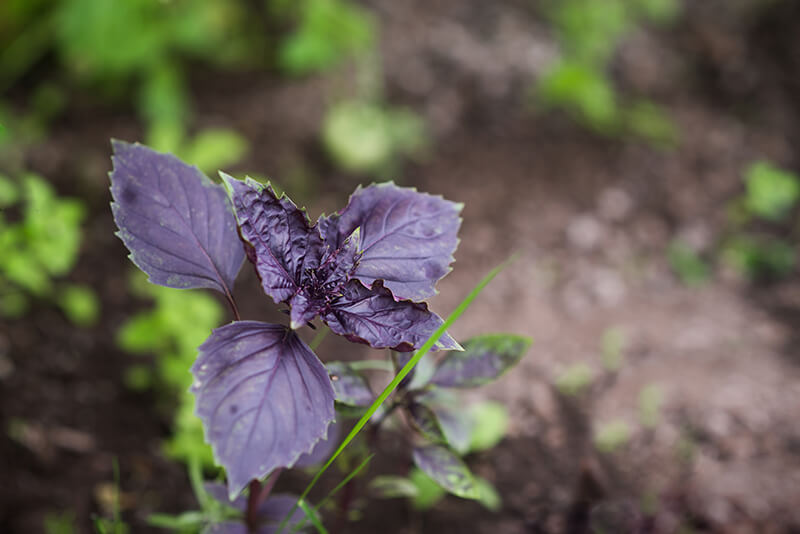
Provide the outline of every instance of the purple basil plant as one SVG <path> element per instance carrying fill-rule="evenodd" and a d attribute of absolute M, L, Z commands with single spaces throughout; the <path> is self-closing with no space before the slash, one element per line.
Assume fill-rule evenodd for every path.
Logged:
<path fill-rule="evenodd" d="M 201 346 L 192 370 L 196 408 L 217 463 L 227 471 L 227 487 L 218 484 L 206 485 L 207 494 L 243 515 L 211 522 L 204 533 L 274 533 L 281 518 L 296 531 L 305 520 L 289 495 L 275 495 L 265 499 L 282 468 L 311 465 L 328 457 L 333 449 L 336 411 L 363 410 L 376 399 L 367 381 L 355 366 L 341 361 L 324 364 L 294 331 L 319 318 L 333 332 L 349 340 L 392 351 L 396 373 L 409 361 L 411 351 L 419 349 L 444 323 L 423 301 L 436 293 L 435 283 L 449 272 L 458 240 L 462 205 L 390 183 L 359 187 L 342 210 L 313 222 L 290 199 L 249 178 L 242 182 L 221 172 L 222 186 L 172 155 L 158 153 L 142 145 L 113 141 L 112 208 L 119 236 L 130 251 L 130 259 L 156 284 L 173 288 L 212 288 L 224 294 L 236 320 L 215 330 Z M 453 495 L 479 499 L 476 483 L 461 457 L 470 441 L 471 423 L 461 407 L 444 402 L 440 390 L 479 386 L 497 378 L 519 361 L 531 340 L 506 333 L 475 336 L 462 347 L 446 332 L 433 344 L 433 350 L 450 350 L 423 379 L 410 373 L 399 385 L 395 397 L 373 425 L 373 431 L 396 409 L 403 411 L 410 427 L 413 463 Z M 246 257 L 254 267 L 264 292 L 278 304 L 288 306 L 289 326 L 241 319 L 233 295 L 233 284 Z"/>
<path fill-rule="evenodd" d="M 261 478 L 278 468 L 292 466 L 303 453 L 310 452 L 318 441 L 325 438 L 334 416 L 335 394 L 326 367 L 294 331 L 318 317 L 335 333 L 355 342 L 408 353 L 423 344 L 443 322 L 422 300 L 435 294 L 434 284 L 448 272 L 458 240 L 461 204 L 387 183 L 357 189 L 343 210 L 314 222 L 286 196 L 278 197 L 270 186 L 248 179 L 243 182 L 221 173 L 228 191 L 172 155 L 158 153 L 142 145 L 113 141 L 112 208 L 119 236 L 130 251 L 130 258 L 154 283 L 173 288 L 211 288 L 220 291 L 232 306 L 237 320 L 215 330 L 199 349 L 200 354 L 192 369 L 197 410 L 218 463 L 227 470 L 229 498 L 234 499 L 251 480 Z M 255 268 L 265 293 L 279 304 L 289 305 L 290 326 L 240 320 L 232 295 L 234 281 L 246 256 Z M 436 342 L 435 349 L 461 350 L 458 343 L 446 333 Z"/>

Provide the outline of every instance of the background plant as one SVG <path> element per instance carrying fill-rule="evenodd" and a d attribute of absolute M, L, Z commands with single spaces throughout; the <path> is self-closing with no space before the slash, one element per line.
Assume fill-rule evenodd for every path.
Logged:
<path fill-rule="evenodd" d="M 545 11 L 552 25 L 561 50 L 561 57 L 543 74 L 536 87 L 536 99 L 546 108 L 557 108 L 565 110 L 575 119 L 598 133 L 609 135 L 630 134 L 658 144 L 672 145 L 678 137 L 675 127 L 663 111 L 653 103 L 643 99 L 633 100 L 623 98 L 615 88 L 608 71 L 614 55 L 622 39 L 643 23 L 666 24 L 676 17 L 680 5 L 674 0 L 611 0 L 607 2 L 595 2 L 591 0 L 563 0 L 545 3 Z"/>
<path fill-rule="evenodd" d="M 48 183 L 38 176 L 30 173 L 23 173 L 17 181 L 0 174 L 0 249 L 15 252 L 0 255 L 0 314 L 7 317 L 21 317 L 36 299 L 49 301 L 58 305 L 69 319 L 77 325 L 88 326 L 96 321 L 99 310 L 99 305 L 93 291 L 87 287 L 62 281 L 75 265 L 80 248 L 82 236 L 81 224 L 85 216 L 85 208 L 78 199 L 59 197 Z"/>

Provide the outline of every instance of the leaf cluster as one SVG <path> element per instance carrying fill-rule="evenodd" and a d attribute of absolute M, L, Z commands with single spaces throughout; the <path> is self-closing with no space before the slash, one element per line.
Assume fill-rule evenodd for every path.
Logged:
<path fill-rule="evenodd" d="M 431 357 L 425 358 L 400 385 L 386 408 L 374 420 L 375 428 L 397 409 L 411 434 L 412 459 L 420 473 L 411 472 L 410 478 L 393 476 L 377 478 L 373 486 L 383 497 L 407 497 L 423 508 L 432 505 L 442 495 L 426 486 L 426 479 L 430 479 L 443 490 L 463 498 L 480 500 L 490 507 L 495 506 L 497 498 L 489 483 L 474 476 L 461 458 L 464 454 L 493 448 L 505 434 L 508 418 L 503 406 L 492 402 L 479 403 L 466 411 L 453 390 L 482 386 L 500 377 L 518 362 L 530 345 L 530 339 L 512 334 L 491 334 L 474 337 L 465 343 L 463 351 L 450 351 L 436 361 Z M 374 398 L 367 379 L 358 368 L 358 363 L 331 362 L 327 366 L 332 378 L 337 402 L 349 412 L 371 405 Z M 395 353 L 392 359 L 397 371 L 408 362 L 407 355 Z"/>

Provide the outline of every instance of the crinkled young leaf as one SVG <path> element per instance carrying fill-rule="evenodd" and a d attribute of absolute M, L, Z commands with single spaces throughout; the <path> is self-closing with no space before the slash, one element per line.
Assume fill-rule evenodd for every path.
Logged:
<path fill-rule="evenodd" d="M 192 390 L 196 397 L 196 413 L 202 420 L 207 441 L 212 445 L 216 461 L 227 469 L 229 495 L 232 500 L 252 479 L 264 477 L 277 467 L 291 467 L 302 453 L 310 451 L 320 438 L 324 440 L 329 423 L 334 419 L 334 392 L 326 369 L 304 342 L 292 331 L 283 326 L 250 321 L 238 321 L 216 329 L 199 349 L 199 357 L 191 369 L 195 379 Z"/>
<path fill-rule="evenodd" d="M 221 173 L 232 193 L 233 204 L 241 236 L 252 249 L 247 256 L 254 264 L 265 292 L 277 303 L 286 302 L 300 290 L 307 274 L 319 268 L 323 250 L 322 240 L 317 230 L 312 228 L 306 213 L 297 208 L 295 204 L 285 196 L 278 198 L 270 186 L 265 186 L 249 178 L 243 182 Z"/>
<path fill-rule="evenodd" d="M 370 290 L 357 280 L 351 280 L 342 290 L 342 295 L 329 306 L 321 316 L 332 331 L 354 342 L 364 343 L 376 348 L 390 348 L 402 352 L 407 352 L 421 347 L 443 322 L 439 316 L 429 311 L 425 303 L 416 303 L 406 300 L 396 301 L 391 293 L 380 280 L 375 281 Z M 449 334 L 445 334 L 437 341 L 432 350 L 461 350 L 460 345 Z"/>
<path fill-rule="evenodd" d="M 474 337 L 466 342 L 463 352 L 451 352 L 441 361 L 430 383 L 445 387 L 473 387 L 485 384 L 497 378 L 519 361 L 531 344 L 531 340 L 527 337 L 508 334 L 492 334 Z"/>
<path fill-rule="evenodd" d="M 194 166 L 189 166 L 170 154 L 162 154 L 140 144 L 131 144 L 114 140 L 113 170 L 110 174 L 113 202 L 111 206 L 115 221 L 119 229 L 118 235 L 130 251 L 130 258 L 149 278 L 152 283 L 174 288 L 212 288 L 229 295 L 244 258 L 244 252 L 238 240 L 235 220 L 229 200 L 223 187 L 213 183 Z"/>
<path fill-rule="evenodd" d="M 414 447 L 413 454 L 414 463 L 424 472 L 449 492 L 463 498 L 476 499 L 480 497 L 479 489 L 472 474 L 462 460 L 447 447 L 440 445 L 423 445 Z"/>
<path fill-rule="evenodd" d="M 359 237 L 359 229 L 356 229 L 344 242 L 341 248 L 334 250 L 326 248 L 318 268 L 308 272 L 301 282 L 303 287 L 289 301 L 291 309 L 290 316 L 292 328 L 296 329 L 310 321 L 319 314 L 323 312 L 330 302 L 337 297 L 343 287 L 350 278 L 356 266 L 360 255 L 358 251 Z"/>
<path fill-rule="evenodd" d="M 330 375 L 335 393 L 337 402 L 351 406 L 369 406 L 373 401 L 375 397 L 365 377 L 359 372 L 345 362 L 329 362 L 325 364 Z"/>
<path fill-rule="evenodd" d="M 320 218 L 318 227 L 327 245 L 336 250 L 356 228 L 361 227 L 361 250 L 363 254 L 353 275 L 369 287 L 378 279 L 399 299 L 419 301 L 435 294 L 434 284 L 449 272 L 458 240 L 457 234 L 461 223 L 460 212 L 464 205 L 445 200 L 441 197 L 417 192 L 414 188 L 400 188 L 390 182 L 357 189 L 350 198 L 348 205 L 340 213 Z"/>

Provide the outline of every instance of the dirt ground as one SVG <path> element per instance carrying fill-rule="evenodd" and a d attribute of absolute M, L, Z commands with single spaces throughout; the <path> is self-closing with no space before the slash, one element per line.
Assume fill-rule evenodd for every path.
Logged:
<path fill-rule="evenodd" d="M 494 450 L 469 458 L 472 469 L 495 484 L 505 502 L 497 514 L 452 497 L 430 512 L 415 512 L 403 502 L 366 499 L 361 521 L 348 526 L 345 532 L 528 533 L 591 532 L 591 524 L 611 532 L 800 532 L 800 279 L 797 274 L 766 284 L 747 284 L 719 266 L 711 283 L 697 290 L 684 287 L 669 270 L 664 250 L 676 235 L 709 252 L 722 233 L 726 203 L 742 191 L 741 171 L 752 159 L 767 158 L 793 170 L 800 169 L 800 4 L 782 1 L 750 18 L 746 1 L 711 0 L 691 4 L 672 30 L 640 31 L 627 40 L 612 69 L 621 91 L 650 97 L 669 111 L 680 129 L 680 144 L 675 150 L 658 150 L 635 140 L 598 138 L 557 113 L 540 114 L 525 105 L 531 84 L 557 52 L 533 1 L 370 1 L 380 22 L 387 99 L 424 113 L 436 139 L 426 159 L 406 165 L 397 181 L 466 204 L 455 270 L 440 283 L 432 308 L 447 314 L 488 270 L 516 252 L 519 256 L 477 300 L 451 332 L 460 340 L 479 332 L 508 331 L 532 336 L 535 344 L 518 368 L 479 394 L 505 402 L 512 416 L 509 436 Z M 121 376 L 132 358 L 115 348 L 113 334 L 139 304 L 126 292 L 127 252 L 114 236 L 107 189 L 110 137 L 135 141 L 142 135 L 132 112 L 100 106 L 77 94 L 47 141 L 28 150 L 27 166 L 52 180 L 60 192 L 85 198 L 91 210 L 84 250 L 72 280 L 92 285 L 100 294 L 104 312 L 100 325 L 88 330 L 73 330 L 58 312 L 42 306 L 24 320 L 2 324 L 0 335 L 0 419 L 5 430 L 16 419 L 29 423 L 21 439 L 0 438 L 0 532 L 40 532 L 44 514 L 73 509 L 83 532 L 90 532 L 90 513 L 101 513 L 112 481 L 113 458 L 120 462 L 123 517 L 135 532 L 156 532 L 144 522 L 149 513 L 182 511 L 195 505 L 183 467 L 162 458 L 159 442 L 169 433 L 169 420 L 155 411 L 153 396 L 126 390 Z M 314 189 L 296 188 L 313 216 L 342 205 L 358 180 L 335 170 L 322 154 L 314 133 L 331 95 L 348 89 L 346 78 L 287 81 L 268 73 L 222 74 L 197 70 L 191 78 L 198 126 L 230 126 L 250 138 L 253 153 L 234 169 L 269 175 L 292 191 L 286 178 L 302 172 L 316 178 Z M 599 377 L 581 397 L 565 397 L 552 388 L 554 378 L 573 363 L 586 363 Z M 609 455 L 598 453 L 591 444 L 594 430 L 619 418 L 633 429 L 628 443 Z M 616 374 L 602 372 L 600 341 L 610 327 L 625 333 L 624 363 Z M 640 391 L 656 385 L 664 398 L 660 420 L 653 429 L 641 425 L 638 414 Z M 259 317 L 265 307 L 252 276 L 244 276 L 236 286 L 245 316 Z M 396 470 L 405 460 L 392 452 L 372 468 Z M 318 351 L 323 358 L 345 346 L 330 338 Z"/>

